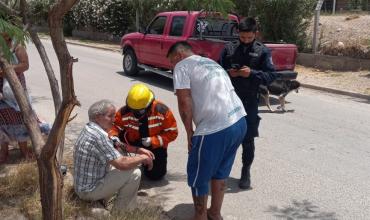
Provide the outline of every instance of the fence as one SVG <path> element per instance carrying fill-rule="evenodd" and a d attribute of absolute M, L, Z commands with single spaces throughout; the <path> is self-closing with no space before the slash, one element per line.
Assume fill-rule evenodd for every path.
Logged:
<path fill-rule="evenodd" d="M 335 13 L 334 15 L 331 13 L 322 13 L 326 3 L 333 5 L 333 0 L 318 0 L 315 10 L 315 15 L 310 27 L 306 32 L 310 39 L 309 45 L 312 53 L 317 54 L 354 57 L 355 58 L 370 59 L 370 30 L 369 26 L 370 22 L 370 13 L 365 11 L 361 13 L 357 10 L 347 11 L 347 13 Z M 339 3 L 343 4 L 346 2 L 337 0 L 337 8 Z"/>
<path fill-rule="evenodd" d="M 325 0 L 322 6 L 322 11 L 332 13 L 340 12 L 355 11 L 370 11 L 370 0 Z M 332 9 L 334 8 L 335 10 Z"/>

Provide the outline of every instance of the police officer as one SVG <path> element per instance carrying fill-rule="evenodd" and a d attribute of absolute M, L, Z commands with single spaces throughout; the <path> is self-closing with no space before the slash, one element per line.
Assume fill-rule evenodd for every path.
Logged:
<path fill-rule="evenodd" d="M 257 24 L 255 18 L 245 18 L 240 22 L 238 27 L 239 31 L 239 40 L 235 42 L 231 42 L 225 45 L 225 48 L 221 54 L 220 63 L 228 72 L 236 91 L 236 92 L 242 101 L 247 114 L 246 118 L 248 127 L 247 132 L 242 144 L 243 148 L 242 159 L 243 164 L 239 186 L 242 189 L 249 189 L 251 184 L 250 175 L 250 168 L 254 158 L 254 153 L 255 149 L 254 138 L 258 136 L 258 129 L 260 118 L 258 115 L 258 109 L 259 95 L 258 91 L 260 85 L 268 85 L 276 78 L 275 71 L 272 61 L 271 53 L 265 45 L 256 40 Z"/>

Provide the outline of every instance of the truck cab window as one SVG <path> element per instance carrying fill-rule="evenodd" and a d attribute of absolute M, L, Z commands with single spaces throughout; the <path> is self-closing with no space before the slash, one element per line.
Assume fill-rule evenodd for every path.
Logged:
<path fill-rule="evenodd" d="M 148 34 L 153 34 L 162 35 L 164 31 L 164 29 L 166 22 L 166 18 L 165 16 L 162 16 L 158 17 L 152 22 L 148 28 Z"/>
<path fill-rule="evenodd" d="M 176 16 L 174 17 L 173 17 L 169 36 L 182 36 L 185 22 L 186 18 L 185 16 Z"/>
<path fill-rule="evenodd" d="M 196 22 L 194 33 L 193 35 L 198 36 L 201 34 L 207 37 L 228 38 L 233 38 L 238 36 L 237 27 L 237 22 L 233 20 L 222 19 L 218 18 L 198 18 Z"/>

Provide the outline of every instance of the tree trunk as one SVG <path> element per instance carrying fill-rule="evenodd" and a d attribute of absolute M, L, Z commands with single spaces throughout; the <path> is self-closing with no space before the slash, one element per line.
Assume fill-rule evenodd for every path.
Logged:
<path fill-rule="evenodd" d="M 61 98 L 59 90 L 59 86 L 49 59 L 46 52 L 44 47 L 37 34 L 33 28 L 33 24 L 29 18 L 30 17 L 29 13 L 29 8 L 28 4 L 26 0 L 21 0 L 20 4 L 20 8 L 23 19 L 24 25 L 29 26 L 28 30 L 30 34 L 31 38 L 37 49 L 44 66 L 49 82 L 53 99 L 54 106 L 55 110 L 55 116 L 57 115 L 59 110 L 61 106 Z M 57 159 L 58 163 L 62 163 L 63 158 L 64 144 L 64 136 L 61 141 L 58 145 Z"/>
<path fill-rule="evenodd" d="M 37 118 L 29 103 L 24 90 L 19 81 L 14 70 L 5 58 L 0 53 L 0 66 L 4 71 L 7 79 L 14 93 L 21 110 L 26 126 L 31 137 L 32 143 L 35 149 L 39 171 L 40 192 L 42 208 L 43 219 L 48 220 L 60 220 L 63 218 L 62 211 L 62 187 L 63 183 L 56 157 L 57 150 L 64 137 L 64 131 L 70 115 L 75 105 L 79 105 L 74 92 L 74 88 L 72 70 L 74 60 L 69 54 L 63 34 L 63 17 L 72 7 L 79 0 L 60 0 L 55 2 L 49 12 L 49 25 L 50 33 L 54 48 L 58 58 L 60 69 L 63 99 L 61 105 L 57 107 L 60 101 L 54 102 L 57 114 L 47 141 L 45 145 L 38 125 Z M 53 91 L 53 98 L 59 99 L 54 94 L 60 93 L 53 73 L 49 79 Z M 4 8 L 5 12 L 15 15 L 19 14 L 1 2 L 0 3 L 0 8 Z M 23 13 L 27 4 L 22 0 Z M 36 37 L 35 45 L 40 40 Z M 46 51 L 41 49 L 40 55 Z M 24 12 L 24 19 L 28 18 Z M 34 37 L 38 35 L 31 33 Z"/>
<path fill-rule="evenodd" d="M 79 104 L 74 93 L 74 88 L 72 70 L 73 62 L 75 61 L 70 55 L 65 42 L 63 32 L 63 17 L 72 7 L 78 0 L 60 0 L 55 3 L 49 11 L 48 19 L 50 34 L 54 49 L 58 58 L 60 70 L 63 100 L 47 142 L 42 151 L 38 162 L 40 175 L 40 190 L 42 206 L 43 219 L 48 220 L 53 220 L 62 219 L 62 180 L 56 160 L 57 147 L 63 137 L 64 131 L 70 115 L 75 105 L 79 105 Z"/>

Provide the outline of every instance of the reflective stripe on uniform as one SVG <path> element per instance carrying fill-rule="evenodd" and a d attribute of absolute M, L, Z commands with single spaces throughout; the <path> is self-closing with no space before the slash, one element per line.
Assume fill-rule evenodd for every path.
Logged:
<path fill-rule="evenodd" d="M 134 126 L 129 124 L 128 125 L 124 125 L 124 127 L 131 128 L 137 130 L 139 130 L 139 127 L 138 126 Z"/>
<path fill-rule="evenodd" d="M 148 124 L 148 128 L 158 127 L 162 125 L 162 123 L 158 123 L 149 125 Z"/>
<path fill-rule="evenodd" d="M 134 117 L 130 116 L 126 117 L 122 117 L 122 121 L 133 120 L 134 121 L 138 121 L 138 119 Z"/>
<path fill-rule="evenodd" d="M 164 120 L 164 117 L 160 116 L 152 116 L 148 117 L 148 120 L 153 120 L 157 119 Z"/>
<path fill-rule="evenodd" d="M 176 131 L 178 129 L 175 127 L 170 127 L 172 128 L 167 128 L 163 130 L 165 131 Z"/>
<path fill-rule="evenodd" d="M 159 141 L 159 145 L 162 146 L 163 146 L 163 140 L 161 136 L 159 135 L 157 135 L 157 137 Z"/>

